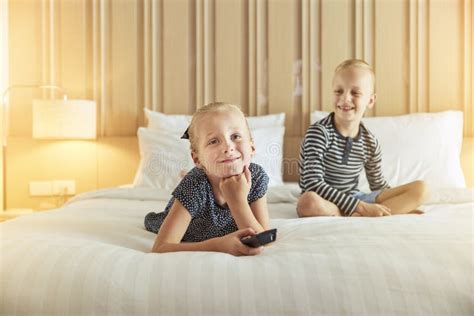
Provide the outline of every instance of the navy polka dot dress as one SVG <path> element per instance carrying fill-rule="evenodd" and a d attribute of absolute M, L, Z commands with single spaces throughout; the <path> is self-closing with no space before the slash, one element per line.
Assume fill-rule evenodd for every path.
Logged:
<path fill-rule="evenodd" d="M 214 196 L 211 185 L 205 173 L 202 169 L 195 167 L 185 176 L 172 193 L 172 197 L 168 203 L 164 211 L 160 213 L 151 212 L 146 215 L 145 220 L 145 228 L 151 232 L 157 233 L 175 200 L 178 199 L 181 203 L 189 212 L 192 218 L 187 230 L 182 240 L 184 242 L 197 242 L 226 235 L 235 231 L 238 229 L 236 224 L 227 205 L 222 206 L 217 203 Z M 266 194 L 269 178 L 261 166 L 251 163 L 249 166 L 252 181 L 250 190 L 247 199 L 249 204 L 261 198 Z"/>

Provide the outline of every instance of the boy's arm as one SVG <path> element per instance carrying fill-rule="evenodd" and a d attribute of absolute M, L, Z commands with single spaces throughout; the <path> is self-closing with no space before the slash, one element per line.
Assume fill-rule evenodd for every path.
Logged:
<path fill-rule="evenodd" d="M 301 156 L 304 156 L 304 162 L 301 158 L 300 179 L 300 186 L 303 192 L 313 191 L 323 198 L 335 204 L 338 208 L 344 212 L 344 215 L 349 216 L 354 212 L 359 202 L 359 200 L 334 188 L 325 182 L 324 177 L 325 173 L 324 164 L 324 158 L 329 142 L 329 137 L 324 127 L 318 125 L 314 125 L 309 128 L 302 145 L 301 152 Z"/>
<path fill-rule="evenodd" d="M 374 137 L 374 143 L 375 145 L 372 152 L 368 155 L 368 159 L 365 165 L 365 169 L 366 175 L 369 185 L 371 191 L 382 190 L 380 189 L 390 188 L 389 184 L 385 179 L 383 175 L 382 168 L 382 156 L 381 147 L 378 142 L 378 140 Z"/>

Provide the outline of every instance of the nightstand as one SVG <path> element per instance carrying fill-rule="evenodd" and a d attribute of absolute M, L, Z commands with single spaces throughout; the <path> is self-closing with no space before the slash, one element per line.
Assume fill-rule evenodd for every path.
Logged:
<path fill-rule="evenodd" d="M 9 209 L 5 211 L 0 211 L 0 222 L 1 222 L 15 218 L 19 216 L 30 214 L 31 214 L 35 211 L 32 209 Z"/>

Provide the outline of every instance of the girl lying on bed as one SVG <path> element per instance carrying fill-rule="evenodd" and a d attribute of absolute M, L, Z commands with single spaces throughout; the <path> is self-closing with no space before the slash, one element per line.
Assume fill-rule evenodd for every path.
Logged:
<path fill-rule="evenodd" d="M 147 214 L 145 218 L 145 226 L 147 230 L 158 234 L 151 252 L 198 251 L 219 251 L 238 256 L 259 254 L 264 247 L 254 248 L 248 247 L 241 242 L 241 238 L 267 230 L 269 221 L 266 200 L 266 193 L 269 179 L 262 167 L 249 161 L 256 151 L 245 117 L 238 106 L 222 103 L 211 103 L 199 109 L 193 116 L 189 127 L 182 138 L 189 139 L 191 146 L 191 154 L 196 166 L 181 181 L 173 192 L 170 200 L 164 212 Z"/>

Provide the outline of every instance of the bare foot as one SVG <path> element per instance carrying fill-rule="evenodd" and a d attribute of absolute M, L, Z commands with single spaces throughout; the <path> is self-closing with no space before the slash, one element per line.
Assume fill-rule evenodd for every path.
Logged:
<path fill-rule="evenodd" d="M 414 209 L 416 210 L 413 210 L 407 213 L 408 214 L 413 214 L 420 215 L 424 214 L 424 212 L 420 210 Z"/>

